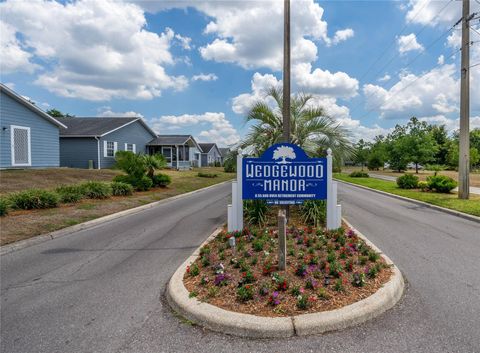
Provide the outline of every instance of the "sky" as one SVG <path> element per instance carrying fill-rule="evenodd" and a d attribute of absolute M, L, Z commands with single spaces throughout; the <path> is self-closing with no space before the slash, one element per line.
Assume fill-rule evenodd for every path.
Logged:
<path fill-rule="evenodd" d="M 0 81 L 46 110 L 54 108 L 76 116 L 142 116 L 158 134 L 191 134 L 200 142 L 215 142 L 222 147 L 235 144 L 249 131 L 244 117 L 253 103 L 265 99 L 267 88 L 282 85 L 283 34 L 283 1 L 137 1 L 105 0 L 45 1 L 41 0 L 15 1 L 0 1 Z M 461 1 L 440 1 L 423 0 L 395 1 L 333 1 L 291 0 L 292 91 L 312 94 L 311 104 L 323 107 L 325 112 L 350 131 L 352 142 L 361 138 L 368 140 L 379 134 L 386 134 L 397 124 L 405 124 L 412 115 L 434 124 L 445 124 L 450 131 L 458 130 L 460 78 L 461 25 L 453 26 L 461 17 Z M 480 65 L 471 68 L 470 95 L 471 109 L 470 128 L 480 127 Z M 470 5 L 477 18 L 471 21 L 471 66 L 480 62 L 480 1 L 473 0 Z"/>

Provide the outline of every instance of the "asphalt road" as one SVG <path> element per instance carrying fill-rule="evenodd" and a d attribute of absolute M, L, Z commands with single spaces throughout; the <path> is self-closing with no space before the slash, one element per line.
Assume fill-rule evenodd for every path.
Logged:
<path fill-rule="evenodd" d="M 155 208 L 70 235 L 2 256 L 1 264 L 1 352 L 309 352 L 480 352 L 480 225 L 455 216 L 351 186 L 340 184 L 339 197 L 348 220 L 391 257 L 407 278 L 408 284 L 406 295 L 397 306 L 380 317 L 360 326 L 342 331 L 310 337 L 268 340 L 249 340 L 218 334 L 189 324 L 174 316 L 162 297 L 170 275 L 216 226 L 224 222 L 230 187 L 225 185 L 160 205 Z"/>

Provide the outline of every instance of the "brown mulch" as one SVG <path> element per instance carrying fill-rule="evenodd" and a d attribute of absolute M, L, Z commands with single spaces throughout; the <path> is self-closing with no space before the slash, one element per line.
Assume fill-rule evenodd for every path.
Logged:
<path fill-rule="evenodd" d="M 340 277 L 344 287 L 341 292 L 334 289 L 337 278 L 329 276 L 330 283 L 325 285 L 325 269 L 320 271 L 318 266 L 309 268 L 308 273 L 304 278 L 295 274 L 297 267 L 304 263 L 308 263 L 311 256 L 318 256 L 320 264 L 325 262 L 327 254 L 327 246 L 332 247 L 337 245 L 334 234 L 326 232 L 325 236 L 328 245 L 317 246 L 317 241 L 311 246 L 316 247 L 314 254 L 309 254 L 305 243 L 297 244 L 298 238 L 317 238 L 316 229 L 312 227 L 311 232 L 306 228 L 298 226 L 298 218 L 291 223 L 296 225 L 291 227 L 287 236 L 287 254 L 292 247 L 296 256 L 287 255 L 287 271 L 278 273 L 276 266 L 269 274 L 263 274 L 263 265 L 266 260 L 273 264 L 277 264 L 277 235 L 273 227 L 266 227 L 269 240 L 265 248 L 269 255 L 263 251 L 257 252 L 252 249 L 252 241 L 244 241 L 244 249 L 233 254 L 226 238 L 230 235 L 224 231 L 207 245 L 211 252 L 207 255 L 210 265 L 203 266 L 201 256 L 195 261 L 201 273 L 196 276 L 186 273 L 184 277 L 184 283 L 188 291 L 196 293 L 197 299 L 227 310 L 261 316 L 278 317 L 333 310 L 356 302 L 366 298 L 373 294 L 390 279 L 392 272 L 381 257 L 377 262 L 380 269 L 376 277 L 372 278 L 365 276 L 365 283 L 363 287 L 356 287 L 351 284 L 353 273 L 364 273 L 366 269 L 375 266 L 374 262 L 369 261 L 364 265 L 359 265 L 359 251 L 350 252 L 346 259 L 338 258 L 342 248 L 334 250 L 338 261 L 345 268 L 345 261 L 352 260 L 353 266 L 352 271 L 343 270 Z M 254 298 L 245 302 L 237 298 L 237 290 L 245 272 L 230 262 L 233 257 L 238 261 L 244 258 L 250 271 L 257 279 L 249 285 L 253 288 Z M 218 286 L 214 284 L 216 265 L 222 263 L 229 278 L 227 285 Z M 303 295 L 308 297 L 308 308 L 300 310 L 297 306 L 297 296 L 291 293 L 295 286 L 303 288 Z M 273 273 L 277 273 L 285 278 L 288 284 L 288 289 L 284 291 L 278 290 L 276 282 L 272 278 Z M 259 237 L 264 230 L 252 229 L 236 239 L 237 245 L 254 232 Z M 367 247 L 363 241 L 355 235 L 346 239 L 346 245 L 354 243 Z M 269 299 L 274 291 L 278 292 L 279 304 L 275 306 L 269 303 Z M 317 286 L 312 289 L 306 289 L 306 282 L 310 279 L 317 281 Z M 268 295 L 260 295 L 260 287 L 268 287 Z M 220 260 L 219 249 L 223 249 L 224 259 Z M 201 283 L 204 277 L 208 278 L 208 284 Z M 257 264 L 252 264 L 252 258 L 257 258 Z M 244 257 L 247 251 L 253 255 Z M 305 256 L 298 256 L 299 252 L 303 252 Z"/>

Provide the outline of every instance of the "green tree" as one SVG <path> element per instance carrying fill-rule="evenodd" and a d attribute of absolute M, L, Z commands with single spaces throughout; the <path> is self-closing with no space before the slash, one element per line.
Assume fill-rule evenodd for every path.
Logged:
<path fill-rule="evenodd" d="M 58 110 L 54 108 L 51 109 L 46 111 L 46 113 L 53 117 L 76 117 L 73 115 L 71 115 L 67 113 L 65 114 Z"/>
<path fill-rule="evenodd" d="M 452 143 L 447 155 L 447 161 L 449 166 L 453 168 L 458 169 L 459 159 L 459 144 L 457 143 Z M 478 149 L 474 147 L 470 147 L 470 168 L 472 168 L 477 165 L 480 161 L 480 153 Z"/>
<path fill-rule="evenodd" d="M 393 132 L 392 132 L 386 137 L 385 144 L 385 149 L 388 162 L 392 170 L 396 170 L 400 172 L 406 169 L 407 165 L 409 161 L 409 157 L 406 140 L 406 134 L 407 136 L 406 126 L 396 125 Z"/>
<path fill-rule="evenodd" d="M 437 150 L 434 157 L 435 164 L 442 165 L 447 165 L 447 156 L 450 145 L 451 140 L 448 136 L 448 132 L 444 124 L 439 126 L 435 125 L 430 125 L 429 128 L 432 137 L 437 145 Z"/>
<path fill-rule="evenodd" d="M 419 121 L 416 117 L 412 117 L 406 127 L 407 135 L 402 139 L 401 143 L 405 144 L 404 148 L 407 152 L 409 157 L 409 161 L 415 163 L 415 172 L 418 173 L 418 164 L 425 164 L 433 160 L 438 149 L 437 145 L 426 122 Z"/>
<path fill-rule="evenodd" d="M 361 165 L 361 169 L 363 172 L 364 166 L 368 160 L 370 152 L 370 148 L 368 143 L 367 143 L 362 139 L 360 139 L 355 145 L 354 159 L 355 163 L 360 163 Z"/>
<path fill-rule="evenodd" d="M 344 159 L 351 156 L 353 152 L 353 147 L 348 136 L 347 130 L 342 127 L 332 118 L 327 116 L 323 108 L 313 105 L 311 100 L 313 96 L 305 94 L 292 95 L 291 102 L 291 117 L 290 126 L 291 142 L 300 146 L 311 156 L 324 155 L 328 148 L 332 149 L 334 157 L 334 162 L 338 163 Z M 260 155 L 271 145 L 282 141 L 283 124 L 282 120 L 282 91 L 272 87 L 268 92 L 268 96 L 272 98 L 276 105 L 273 109 L 263 100 L 255 102 L 246 118 L 247 122 L 253 122 L 250 131 L 239 146 L 244 149 L 252 149 L 254 154 Z"/>

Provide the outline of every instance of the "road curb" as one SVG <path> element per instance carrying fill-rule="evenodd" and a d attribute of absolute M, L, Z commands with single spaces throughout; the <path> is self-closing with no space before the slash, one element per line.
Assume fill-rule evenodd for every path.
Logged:
<path fill-rule="evenodd" d="M 480 223 L 480 217 L 468 214 L 458 211 L 431 204 L 423 201 L 417 200 L 402 196 L 386 192 L 368 187 L 337 179 L 333 178 L 338 182 L 344 183 L 349 185 L 361 188 L 372 191 L 377 193 L 395 198 L 406 201 L 425 206 L 447 213 L 469 220 Z"/>
<path fill-rule="evenodd" d="M 191 191 L 187 193 L 181 194 L 140 206 L 118 212 L 75 225 L 68 227 L 49 233 L 37 236 L 6 245 L 0 247 L 0 255 L 3 255 L 54 239 L 69 235 L 75 232 L 83 230 L 90 229 L 116 219 L 141 212 L 145 210 L 153 208 L 159 205 L 198 193 L 224 184 L 231 183 L 232 179 L 206 187 Z"/>
<path fill-rule="evenodd" d="M 176 271 L 171 278 L 168 285 L 166 294 L 168 303 L 178 313 L 191 321 L 214 331 L 220 332 L 237 336 L 255 338 L 271 338 L 301 336 L 324 333 L 328 331 L 339 330 L 359 324 L 378 316 L 395 305 L 401 297 L 404 289 L 404 281 L 400 271 L 387 256 L 356 229 L 356 234 L 384 258 L 387 263 L 392 265 L 393 273 L 389 281 L 375 293 L 369 297 L 353 304 L 331 311 L 293 316 L 270 318 L 228 311 L 209 304 L 201 302 L 195 298 L 189 298 L 189 293 L 182 282 L 187 267 L 198 258 L 200 248 L 216 236 L 222 229 L 217 229 Z M 349 223 L 344 221 L 351 227 Z"/>

